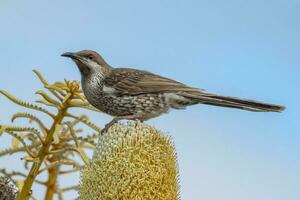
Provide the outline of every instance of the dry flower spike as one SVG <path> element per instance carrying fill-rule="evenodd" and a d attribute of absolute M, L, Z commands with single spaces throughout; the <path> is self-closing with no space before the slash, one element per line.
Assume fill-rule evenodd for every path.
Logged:
<path fill-rule="evenodd" d="M 0 177 L 0 200 L 16 200 L 17 196 L 17 191 L 14 185 L 12 185 L 10 179 L 2 177 Z"/>

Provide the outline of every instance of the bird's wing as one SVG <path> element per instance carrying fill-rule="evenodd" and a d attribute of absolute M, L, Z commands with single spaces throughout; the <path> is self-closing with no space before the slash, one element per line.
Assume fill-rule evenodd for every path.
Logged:
<path fill-rule="evenodd" d="M 151 93 L 174 92 L 186 92 L 190 93 L 197 94 L 201 93 L 201 90 L 197 88 L 192 88 L 185 85 L 181 83 L 168 78 L 163 77 L 146 71 L 132 69 L 124 68 L 115 68 L 104 80 L 105 86 L 113 88 L 116 93 L 120 95 L 135 95 L 145 93 Z"/>

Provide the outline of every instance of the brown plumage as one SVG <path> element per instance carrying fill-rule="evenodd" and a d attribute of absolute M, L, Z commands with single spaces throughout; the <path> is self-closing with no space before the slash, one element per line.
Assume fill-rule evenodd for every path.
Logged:
<path fill-rule="evenodd" d="M 168 111 L 171 108 L 178 109 L 182 109 L 187 106 L 201 103 L 202 104 L 242 109 L 250 111 L 263 112 L 280 112 L 284 110 L 283 106 L 265 103 L 252 100 L 237 98 L 235 97 L 223 96 L 207 93 L 200 89 L 191 87 L 171 79 L 149 72 L 135 69 L 125 68 L 114 68 L 107 64 L 103 58 L 96 52 L 88 50 L 84 50 L 76 53 L 65 53 L 61 56 L 69 57 L 73 59 L 77 65 L 81 73 L 83 90 L 89 102 L 100 110 L 115 117 L 112 123 L 120 119 L 133 119 L 146 120 L 157 116 Z"/>

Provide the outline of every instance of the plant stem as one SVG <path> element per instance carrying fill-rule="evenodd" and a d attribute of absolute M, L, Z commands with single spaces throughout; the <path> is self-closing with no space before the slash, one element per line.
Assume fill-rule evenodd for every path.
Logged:
<path fill-rule="evenodd" d="M 47 154 L 52 143 L 54 132 L 55 134 L 56 128 L 59 124 L 60 125 L 67 111 L 68 107 L 67 102 L 61 106 L 59 110 L 57 115 L 54 117 L 54 121 L 46 137 L 45 143 L 41 148 L 38 154 L 38 161 L 33 163 L 33 164 L 29 173 L 24 183 L 24 185 L 18 197 L 18 200 L 26 200 L 29 198 L 34 180 L 35 180 L 41 166 Z"/>
<path fill-rule="evenodd" d="M 44 199 L 47 200 L 52 200 L 55 193 L 56 188 L 56 184 L 58 176 L 59 171 L 58 168 L 58 167 L 53 167 L 55 168 L 52 168 L 48 170 L 48 174 L 47 189 L 46 194 Z"/>

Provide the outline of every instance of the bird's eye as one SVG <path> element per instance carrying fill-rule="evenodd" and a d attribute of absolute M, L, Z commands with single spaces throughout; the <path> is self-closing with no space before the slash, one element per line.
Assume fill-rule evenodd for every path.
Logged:
<path fill-rule="evenodd" d="M 90 60 L 93 60 L 94 57 L 91 55 L 90 54 L 87 58 Z"/>

